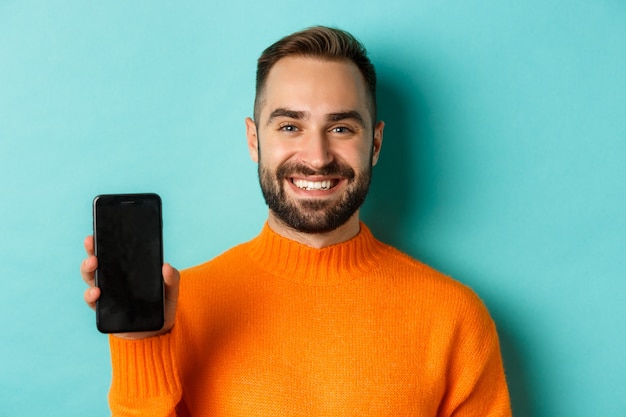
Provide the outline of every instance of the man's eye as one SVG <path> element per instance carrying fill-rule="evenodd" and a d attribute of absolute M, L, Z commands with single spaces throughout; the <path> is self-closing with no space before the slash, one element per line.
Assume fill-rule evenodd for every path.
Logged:
<path fill-rule="evenodd" d="M 354 131 L 348 127 L 344 126 L 338 126 L 333 128 L 330 130 L 334 133 L 345 134 L 351 133 Z"/>
<path fill-rule="evenodd" d="M 298 130 L 296 126 L 290 124 L 287 124 L 279 126 L 279 130 L 287 132 L 295 132 Z"/>

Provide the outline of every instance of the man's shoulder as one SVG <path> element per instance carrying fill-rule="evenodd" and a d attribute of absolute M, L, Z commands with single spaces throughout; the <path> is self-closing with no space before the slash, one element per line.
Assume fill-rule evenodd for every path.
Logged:
<path fill-rule="evenodd" d="M 429 265 L 417 258 L 391 245 L 378 241 L 381 249 L 380 263 L 380 267 L 395 270 L 399 273 L 405 273 L 427 277 L 431 277 L 435 279 L 441 279 L 445 281 L 451 280 L 452 279 L 437 269 Z"/>
<path fill-rule="evenodd" d="M 397 282 L 404 283 L 405 285 L 418 288 L 427 295 L 431 295 L 439 299 L 445 297 L 456 300 L 465 300 L 471 304 L 480 303 L 476 293 L 466 284 L 457 279 L 393 246 L 381 242 L 384 254 L 381 258 L 379 265 L 380 270 L 388 277 Z"/>
<path fill-rule="evenodd" d="M 206 274 L 208 272 L 226 268 L 230 269 L 234 268 L 243 267 L 249 262 L 248 249 L 250 242 L 245 242 L 236 245 L 228 249 L 211 259 L 197 265 L 185 269 L 180 272 L 185 276 L 194 276 Z"/>

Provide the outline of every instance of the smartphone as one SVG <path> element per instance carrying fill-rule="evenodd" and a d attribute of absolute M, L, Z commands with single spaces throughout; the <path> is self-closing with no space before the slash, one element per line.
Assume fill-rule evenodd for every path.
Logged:
<path fill-rule="evenodd" d="M 100 288 L 101 294 L 96 305 L 96 322 L 98 330 L 103 333 L 116 333 L 160 330 L 164 324 L 164 288 L 162 272 L 163 258 L 162 227 L 162 206 L 161 199 L 156 193 L 148 194 L 122 194 L 100 195 L 93 200 L 93 224 L 95 256 L 98 260 L 98 267 L 95 273 L 95 285 Z"/>

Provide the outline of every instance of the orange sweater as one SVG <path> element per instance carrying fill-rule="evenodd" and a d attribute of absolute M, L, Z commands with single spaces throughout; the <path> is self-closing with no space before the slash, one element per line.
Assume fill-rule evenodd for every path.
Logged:
<path fill-rule="evenodd" d="M 376 240 L 363 224 L 359 235 L 347 242 L 316 250 L 276 235 L 266 224 L 258 238 L 229 250 L 208 263 L 183 271 L 176 325 L 169 335 L 138 341 L 126 341 L 110 337 L 113 372 L 110 403 L 115 416 L 377 416 L 511 416 L 509 399 L 494 325 L 481 301 L 468 288 Z"/>

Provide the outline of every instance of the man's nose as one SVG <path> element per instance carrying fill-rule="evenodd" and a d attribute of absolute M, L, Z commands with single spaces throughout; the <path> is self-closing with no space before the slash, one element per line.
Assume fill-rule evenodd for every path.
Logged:
<path fill-rule="evenodd" d="M 301 161 L 312 168 L 319 169 L 328 165 L 333 159 L 330 144 L 330 140 L 324 132 L 309 132 L 304 141 L 300 154 Z"/>

